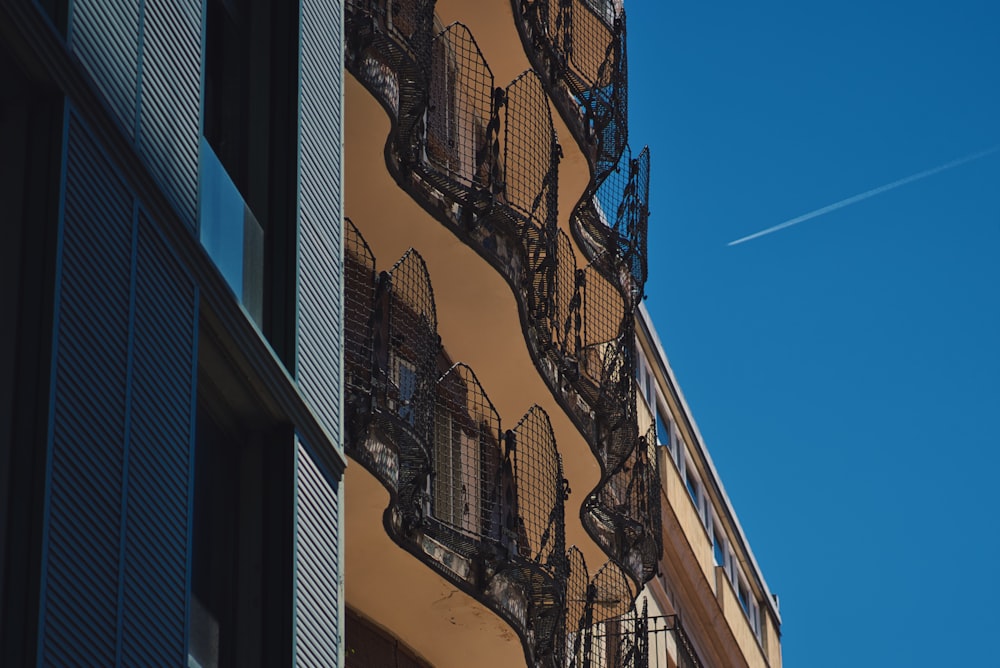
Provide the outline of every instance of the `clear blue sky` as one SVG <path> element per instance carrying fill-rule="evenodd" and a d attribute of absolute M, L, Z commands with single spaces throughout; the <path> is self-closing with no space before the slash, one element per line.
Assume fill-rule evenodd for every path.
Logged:
<path fill-rule="evenodd" d="M 990 155 L 735 247 L 726 243 L 874 188 L 1000 144 L 1000 4 L 997 0 L 804 2 L 792 0 L 697 2 L 634 0 L 628 3 L 631 136 L 634 147 L 652 146 L 652 177 L 648 308 L 771 589 L 782 598 L 784 665 L 811 668 L 830 666 L 996 666 L 1000 614 L 1000 487 L 995 480 L 1000 469 L 1000 152 Z"/>

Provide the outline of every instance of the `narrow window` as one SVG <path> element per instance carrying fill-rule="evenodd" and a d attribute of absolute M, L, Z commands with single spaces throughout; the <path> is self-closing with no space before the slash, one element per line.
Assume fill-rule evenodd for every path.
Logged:
<path fill-rule="evenodd" d="M 701 515 L 700 494 L 700 485 L 693 471 L 693 467 L 688 463 L 685 473 L 685 480 L 687 489 L 696 509 Z"/>
<path fill-rule="evenodd" d="M 266 0 L 206 0 L 203 114 L 203 136 L 199 151 L 199 226 L 201 241 L 242 304 L 288 366 L 293 358 L 295 317 L 295 231 L 297 178 L 295 155 L 297 143 L 297 3 L 273 3 Z"/>
<path fill-rule="evenodd" d="M 713 555 L 715 564 L 719 566 L 725 566 L 725 558 L 726 550 L 725 539 L 720 534 L 718 528 L 713 533 Z"/>
<path fill-rule="evenodd" d="M 670 427 L 669 429 L 670 422 L 669 418 L 665 417 L 663 409 L 657 404 L 656 413 L 656 429 L 658 445 L 669 447 L 671 446 Z"/>
<path fill-rule="evenodd" d="M 738 586 L 737 588 L 739 601 L 745 613 L 749 616 L 749 595 L 747 587 L 741 577 L 738 582 Z"/>
<path fill-rule="evenodd" d="M 189 665 L 211 668 L 234 665 L 236 649 L 236 560 L 238 540 L 238 477 L 235 472 L 240 450 L 235 438 L 204 410 L 198 410 L 194 501 L 195 505 L 192 565 L 192 585 L 189 642 Z"/>
<path fill-rule="evenodd" d="M 415 425 L 415 414 L 413 400 L 416 390 L 417 376 L 415 366 L 408 361 L 397 357 L 394 366 L 395 396 L 390 398 L 391 407 L 395 409 L 398 416 L 413 426 Z"/>

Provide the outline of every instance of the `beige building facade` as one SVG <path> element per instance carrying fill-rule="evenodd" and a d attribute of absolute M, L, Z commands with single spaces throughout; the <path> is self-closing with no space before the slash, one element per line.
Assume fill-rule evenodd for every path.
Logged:
<path fill-rule="evenodd" d="M 345 5 L 344 170 L 345 448 L 350 460 L 344 477 L 346 666 L 780 666 L 780 617 L 641 303 L 646 278 L 649 152 L 630 148 L 627 124 L 627 66 L 624 10 L 611 0 L 348 0 Z"/>
<path fill-rule="evenodd" d="M 656 457 L 660 471 L 663 514 L 664 550 L 661 575 L 648 583 L 645 595 L 655 602 L 658 612 L 682 616 L 691 641 L 707 665 L 781 666 L 780 621 L 777 598 L 770 592 L 688 406 L 646 309 L 640 306 L 637 316 L 638 383 L 641 423 L 656 422 Z"/>

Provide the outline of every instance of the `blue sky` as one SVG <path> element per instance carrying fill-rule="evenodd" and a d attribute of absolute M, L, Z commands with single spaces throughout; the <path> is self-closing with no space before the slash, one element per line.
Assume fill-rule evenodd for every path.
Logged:
<path fill-rule="evenodd" d="M 993 572 L 1000 553 L 1000 504 L 994 479 L 1000 465 L 1000 242 L 1000 153 L 995 153 L 733 248 L 726 243 L 874 188 L 1000 144 L 1000 3 L 995 0 L 806 3 L 789 0 L 699 3 L 634 0 L 628 4 L 631 136 L 635 149 L 648 142 L 652 151 L 649 311 L 771 588 L 781 597 L 785 666 L 995 665 L 1000 578 Z"/>

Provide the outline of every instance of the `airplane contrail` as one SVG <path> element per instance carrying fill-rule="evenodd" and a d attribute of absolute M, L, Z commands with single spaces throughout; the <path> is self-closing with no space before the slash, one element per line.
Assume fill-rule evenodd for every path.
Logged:
<path fill-rule="evenodd" d="M 730 242 L 726 245 L 731 246 L 738 245 L 826 214 L 867 199 L 888 191 L 937 174 L 1000 151 L 1000 144 L 991 148 L 954 160 L 933 168 L 917 173 L 842 200 L 755 233 Z"/>

